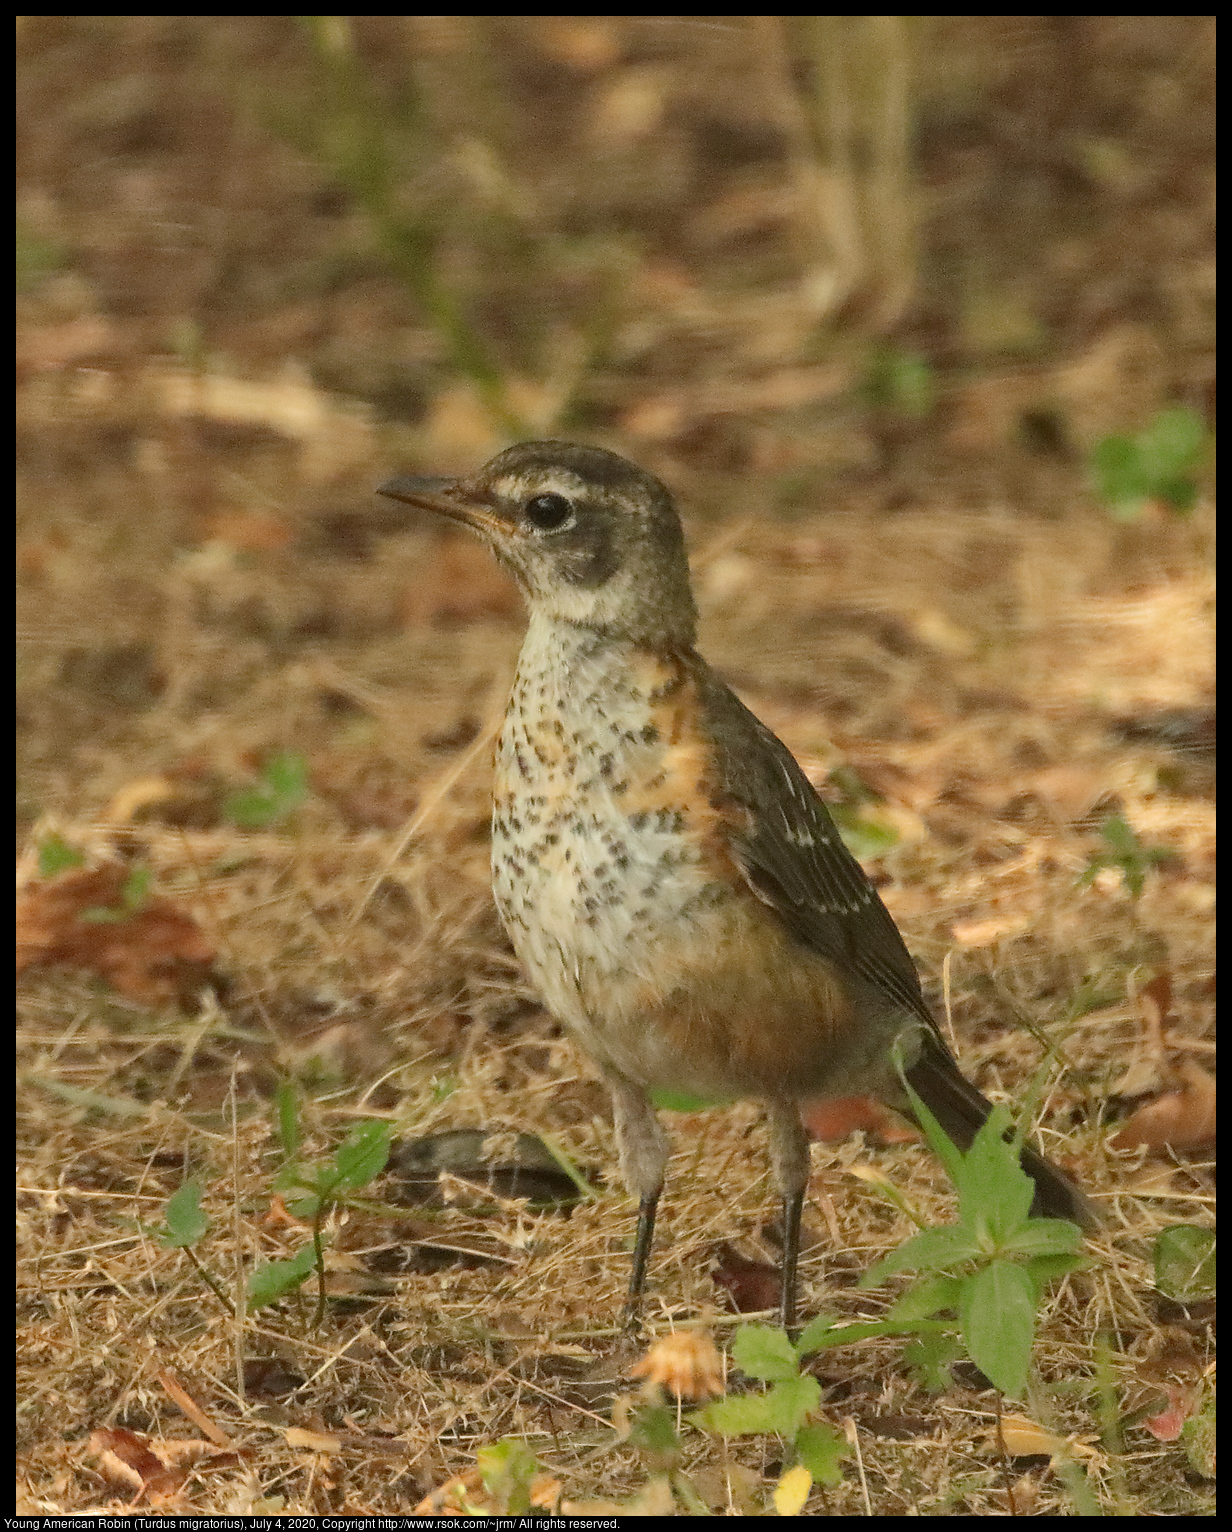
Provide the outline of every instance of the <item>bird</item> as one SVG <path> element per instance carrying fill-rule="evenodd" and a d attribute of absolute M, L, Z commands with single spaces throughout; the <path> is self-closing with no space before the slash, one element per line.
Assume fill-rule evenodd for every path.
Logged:
<path fill-rule="evenodd" d="M 810 1169 L 809 1141 L 799 1108 L 805 1099 L 870 1095 L 913 1115 L 904 1077 L 958 1146 L 967 1148 L 993 1108 L 962 1073 L 923 996 L 918 970 L 890 913 L 797 761 L 701 657 L 684 533 L 671 493 L 655 476 L 603 447 L 548 440 L 511 445 L 470 477 L 395 477 L 378 493 L 463 524 L 479 534 L 521 588 L 530 615 L 496 749 L 490 852 L 495 903 L 516 955 L 548 1009 L 594 1061 L 610 1092 L 621 1173 L 639 1208 L 624 1323 L 637 1329 L 669 1147 L 651 1098 L 659 1091 L 764 1104 L 775 1181 L 782 1200 L 781 1321 L 794 1333 L 801 1217 Z M 1033 1213 L 1093 1225 L 1093 1208 L 1075 1184 L 1026 1142 L 1020 1162 L 1035 1184 Z"/>

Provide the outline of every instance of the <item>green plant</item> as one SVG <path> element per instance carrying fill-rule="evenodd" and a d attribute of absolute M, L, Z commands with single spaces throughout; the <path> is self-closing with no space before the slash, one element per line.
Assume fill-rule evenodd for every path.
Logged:
<path fill-rule="evenodd" d="M 923 356 L 888 345 L 883 345 L 873 351 L 869 360 L 865 380 L 865 394 L 871 404 L 900 416 L 918 418 L 926 416 L 932 411 L 936 395 L 936 381 L 933 369 Z"/>
<path fill-rule="evenodd" d="M 45 837 L 37 845 L 37 867 L 39 877 L 45 879 L 52 877 L 63 871 L 84 865 L 85 859 L 83 854 L 63 840 L 58 834 L 52 833 Z"/>
<path fill-rule="evenodd" d="M 225 817 L 241 829 L 264 829 L 287 817 L 301 805 L 307 796 L 308 784 L 308 767 L 306 759 L 298 752 L 281 752 L 271 757 L 263 764 L 257 786 L 230 794 L 224 801 L 223 810 Z"/>
<path fill-rule="evenodd" d="M 1021 1398 L 1026 1387 L 1039 1305 L 1047 1282 L 1083 1267 L 1080 1229 L 1067 1221 L 1031 1217 L 1034 1184 L 1019 1163 L 1020 1139 L 1008 1135 L 1009 1118 L 1003 1107 L 995 1108 L 965 1154 L 954 1145 L 904 1077 L 904 1084 L 931 1146 L 944 1164 L 958 1192 L 958 1222 L 921 1231 L 865 1273 L 861 1286 L 872 1287 L 899 1271 L 916 1270 L 921 1277 L 889 1310 L 890 1321 L 920 1320 L 948 1312 L 957 1313 L 959 1337 L 968 1356 L 1000 1392 Z M 935 1345 L 913 1358 L 927 1380 L 943 1381 L 948 1358 L 944 1348 Z"/>
<path fill-rule="evenodd" d="M 1216 1289 L 1216 1239 L 1212 1230 L 1192 1225 L 1180 1224 L 1163 1229 L 1155 1239 L 1153 1253 L 1156 1288 L 1167 1297 L 1182 1303 L 1199 1301 L 1213 1296 Z"/>
<path fill-rule="evenodd" d="M 1146 874 L 1151 868 L 1177 860 L 1175 853 L 1166 848 L 1146 847 L 1128 822 L 1121 815 L 1111 815 L 1101 824 L 1099 833 L 1110 850 L 1093 855 L 1079 880 L 1080 886 L 1089 885 L 1104 868 L 1116 869 L 1132 897 L 1137 900 L 1144 891 Z"/>
<path fill-rule="evenodd" d="M 92 923 L 119 923 L 127 920 L 142 910 L 149 903 L 153 878 L 152 870 L 138 865 L 131 870 L 120 890 L 121 903 L 116 906 L 92 906 L 81 911 L 77 918 L 82 921 Z"/>
<path fill-rule="evenodd" d="M 1150 502 L 1161 502 L 1179 516 L 1190 513 L 1198 497 L 1198 477 L 1210 439 L 1202 415 L 1187 407 L 1179 406 L 1161 411 L 1147 428 L 1135 435 L 1109 435 L 1098 442 L 1090 455 L 1089 470 L 1095 490 L 1117 520 L 1136 521 Z"/>
<path fill-rule="evenodd" d="M 267 1306 L 300 1287 L 315 1269 L 318 1283 L 318 1300 L 313 1323 L 319 1325 L 324 1316 L 327 1298 L 324 1253 L 324 1224 L 333 1210 L 348 1203 L 353 1194 L 380 1174 L 388 1159 L 393 1125 L 373 1120 L 355 1123 L 328 1163 L 315 1169 L 304 1166 L 299 1157 L 302 1135 L 300 1130 L 297 1091 L 291 1082 L 284 1082 L 276 1097 L 277 1129 L 285 1160 L 275 1180 L 275 1189 L 291 1194 L 285 1199 L 288 1213 L 311 1223 L 311 1240 L 290 1259 L 262 1263 L 249 1275 L 248 1306 L 250 1311 Z"/>
<path fill-rule="evenodd" d="M 164 1208 L 165 1227 L 156 1232 L 165 1248 L 182 1248 L 198 1274 L 214 1293 L 229 1314 L 234 1315 L 234 1306 L 218 1281 L 199 1259 L 192 1248 L 202 1240 L 210 1228 L 210 1219 L 200 1206 L 202 1187 L 199 1181 L 194 1179 L 184 1183 L 168 1200 Z"/>
<path fill-rule="evenodd" d="M 808 1476 L 807 1484 L 797 1475 L 806 1495 L 813 1482 L 831 1487 L 841 1479 L 841 1462 L 848 1449 L 844 1436 L 827 1423 L 813 1419 L 821 1399 L 821 1386 L 816 1378 L 800 1369 L 805 1356 L 848 1339 L 850 1330 L 866 1333 L 868 1326 L 839 1325 L 826 1315 L 812 1321 L 794 1345 L 784 1332 L 764 1326 L 747 1326 L 738 1331 L 732 1344 L 732 1358 L 743 1373 L 769 1385 L 762 1393 L 723 1397 L 690 1414 L 689 1421 L 724 1438 L 758 1434 L 779 1434 L 791 1445 L 788 1469 L 803 1468 Z M 793 1482 L 786 1493 L 799 1499 L 799 1490 Z"/>
<path fill-rule="evenodd" d="M 828 808 L 844 843 L 857 859 L 868 860 L 882 855 L 900 841 L 899 831 L 879 812 L 884 799 L 865 784 L 854 770 L 841 764 L 830 771 L 827 778 L 827 786 L 841 795 L 840 800 L 828 799 Z"/>
<path fill-rule="evenodd" d="M 476 1464 L 486 1490 L 497 1510 L 503 1515 L 528 1515 L 531 1510 L 531 1485 L 544 1469 L 522 1439 L 505 1437 L 490 1446 L 479 1449 L 476 1455 Z"/>

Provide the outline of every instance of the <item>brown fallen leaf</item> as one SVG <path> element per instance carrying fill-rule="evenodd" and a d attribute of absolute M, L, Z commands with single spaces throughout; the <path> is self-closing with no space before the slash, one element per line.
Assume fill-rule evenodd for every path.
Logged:
<path fill-rule="evenodd" d="M 94 869 L 73 868 L 27 889 L 18 901 L 16 915 L 17 973 L 33 966 L 85 967 L 101 975 L 118 991 L 151 1006 L 189 997 L 208 979 L 216 950 L 191 915 L 168 897 L 143 896 L 139 904 L 131 896 L 133 869 L 117 862 Z"/>
<path fill-rule="evenodd" d="M 713 1281 L 728 1292 L 733 1308 L 740 1313 L 762 1312 L 778 1307 L 781 1296 L 781 1277 L 778 1269 L 765 1262 L 750 1260 L 728 1243 L 718 1249 L 718 1264 L 712 1274 Z"/>
<path fill-rule="evenodd" d="M 918 1141 L 920 1134 L 875 1098 L 864 1096 L 838 1098 L 817 1098 L 801 1103 L 801 1118 L 812 1139 L 828 1142 L 840 1141 L 858 1128 L 874 1136 L 874 1142 L 886 1145 Z"/>
<path fill-rule="evenodd" d="M 342 1438 L 338 1435 L 322 1433 L 301 1428 L 291 1427 L 285 1429 L 284 1434 L 288 1446 L 328 1454 L 340 1452 L 342 1445 Z"/>
<path fill-rule="evenodd" d="M 1010 1457 L 1050 1456 L 1054 1458 L 1058 1455 L 1089 1459 L 1095 1455 L 1090 1444 L 1091 1440 L 1075 1436 L 1064 1438 L 1044 1428 L 1028 1417 L 1018 1414 L 1005 1414 L 990 1434 L 993 1445 Z"/>
<path fill-rule="evenodd" d="M 1126 1149 L 1144 1145 L 1150 1148 L 1198 1149 L 1213 1143 L 1215 1135 L 1216 1103 L 1216 1080 L 1191 1059 L 1178 1064 L 1176 1071 L 1183 1085 L 1138 1108 L 1111 1141 L 1115 1148 Z"/>
<path fill-rule="evenodd" d="M 275 552 L 285 547 L 295 539 L 295 526 L 287 519 L 270 512 L 235 510 L 218 513 L 206 519 L 201 530 L 202 539 L 222 543 L 241 552 Z"/>
<path fill-rule="evenodd" d="M 188 1474 L 188 1466 L 170 1467 L 151 1450 L 150 1438 L 126 1428 L 99 1428 L 92 1433 L 88 1442 L 88 1453 L 98 1458 L 103 1474 L 114 1482 L 134 1489 L 153 1504 L 164 1503 L 178 1492 Z"/>

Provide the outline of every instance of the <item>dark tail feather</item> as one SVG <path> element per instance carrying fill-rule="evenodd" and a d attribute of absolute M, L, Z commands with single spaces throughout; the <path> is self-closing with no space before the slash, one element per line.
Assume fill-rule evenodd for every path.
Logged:
<path fill-rule="evenodd" d="M 926 1043 L 925 1050 L 915 1065 L 906 1072 L 906 1078 L 952 1140 L 965 1151 L 992 1110 L 991 1103 L 961 1073 L 955 1061 L 940 1047 Z M 1031 1212 L 1034 1216 L 1067 1219 L 1089 1230 L 1100 1222 L 1094 1206 L 1076 1185 L 1029 1144 L 1023 1144 L 1020 1163 L 1036 1185 Z"/>

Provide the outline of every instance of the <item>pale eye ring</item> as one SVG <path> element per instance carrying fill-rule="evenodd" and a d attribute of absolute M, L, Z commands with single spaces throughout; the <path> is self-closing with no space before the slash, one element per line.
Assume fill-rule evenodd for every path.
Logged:
<path fill-rule="evenodd" d="M 524 507 L 524 514 L 528 522 L 537 529 L 543 531 L 553 531 L 561 529 L 572 517 L 574 509 L 572 502 L 564 495 L 552 491 L 533 496 Z"/>

